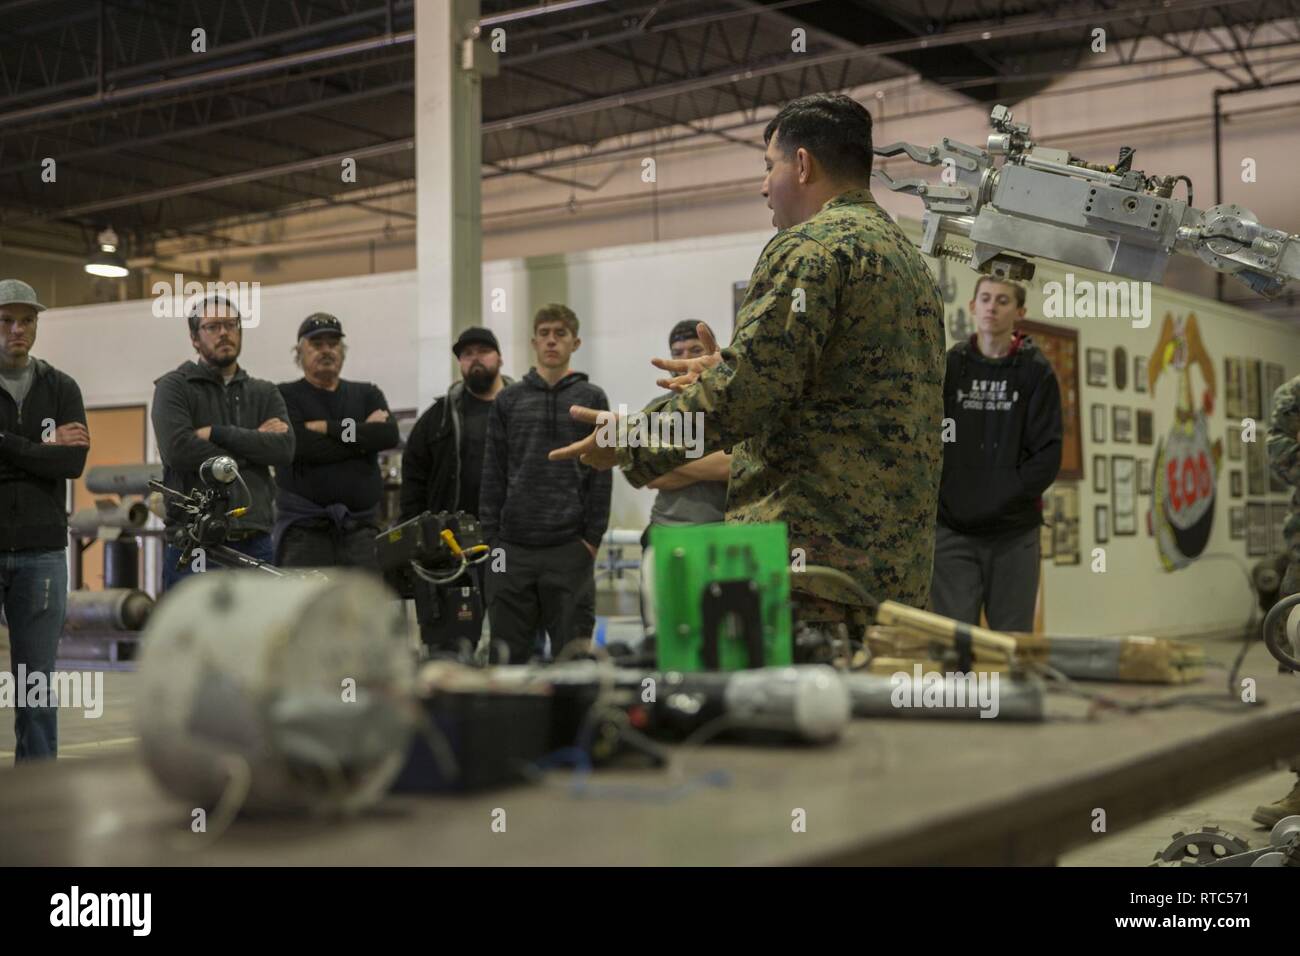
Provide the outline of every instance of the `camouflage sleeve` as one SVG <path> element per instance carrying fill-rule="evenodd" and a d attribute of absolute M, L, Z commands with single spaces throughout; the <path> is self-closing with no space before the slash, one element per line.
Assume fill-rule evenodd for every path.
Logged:
<path fill-rule="evenodd" d="M 652 445 L 637 448 L 619 447 L 617 458 L 618 466 L 623 470 L 626 480 L 634 487 L 643 487 L 655 478 L 673 471 L 687 462 L 687 449 L 681 445 L 661 445 L 651 437 Z"/>
<path fill-rule="evenodd" d="M 1278 387 L 1273 396 L 1273 404 L 1267 440 L 1267 449 L 1270 465 L 1274 473 L 1290 486 L 1300 486 L 1300 443 L 1296 440 L 1300 431 L 1300 376 Z"/>
<path fill-rule="evenodd" d="M 677 445 L 661 445 L 652 438 L 653 445 L 639 448 L 635 469 L 629 454 L 630 448 L 619 448 L 618 464 L 622 468 L 628 481 L 635 487 L 641 487 L 657 476 L 669 473 L 687 462 L 686 447 Z M 674 397 L 671 392 L 653 399 L 642 408 L 641 413 L 662 412 Z M 641 480 L 633 480 L 643 473 L 648 476 Z"/>
<path fill-rule="evenodd" d="M 755 272 L 737 318 L 732 344 L 722 352 L 723 363 L 704 372 L 697 381 L 659 409 L 663 412 L 701 415 L 705 453 L 728 448 L 769 428 L 785 409 L 799 400 L 824 348 L 834 322 L 841 279 L 839 266 L 825 246 L 796 231 L 773 238 Z M 685 448 L 654 445 L 619 448 L 618 460 L 629 482 L 637 488 L 685 463 Z"/>

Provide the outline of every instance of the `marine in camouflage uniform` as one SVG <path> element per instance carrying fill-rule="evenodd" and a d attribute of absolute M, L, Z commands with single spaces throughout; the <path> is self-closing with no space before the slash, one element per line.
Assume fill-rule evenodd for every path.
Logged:
<path fill-rule="evenodd" d="M 1279 599 L 1300 591 L 1300 439 L 1300 375 L 1277 388 L 1273 396 L 1273 406 L 1267 436 L 1267 450 L 1270 465 L 1275 474 L 1293 488 L 1290 511 L 1285 526 L 1285 537 L 1289 554 L 1289 562 L 1279 592 Z"/>
<path fill-rule="evenodd" d="M 1284 529 L 1289 561 L 1278 592 L 1278 600 L 1300 592 L 1300 375 L 1275 390 L 1266 444 L 1270 467 L 1283 480 L 1293 488 L 1291 506 Z M 1300 776 L 1289 794 L 1273 804 L 1258 806 L 1252 816 L 1253 821 L 1270 827 L 1286 816 L 1300 813 Z M 1300 755 L 1291 760 L 1290 769 L 1300 775 Z"/>
<path fill-rule="evenodd" d="M 730 448 L 733 454 L 726 512 L 728 522 L 786 522 L 791 548 L 803 550 L 807 564 L 826 565 L 848 573 L 875 598 L 925 607 L 929 591 L 942 452 L 944 342 L 942 297 L 922 256 L 865 187 L 836 195 L 808 220 L 777 233 L 766 246 L 752 274 L 730 346 L 721 352 L 722 361 L 661 408 L 660 412 L 703 413 L 705 451 Z M 860 620 L 861 599 L 841 584 L 793 573 L 792 582 L 803 621 L 840 620 Z M 684 462 L 684 448 L 619 447 L 617 461 L 637 488 Z"/>

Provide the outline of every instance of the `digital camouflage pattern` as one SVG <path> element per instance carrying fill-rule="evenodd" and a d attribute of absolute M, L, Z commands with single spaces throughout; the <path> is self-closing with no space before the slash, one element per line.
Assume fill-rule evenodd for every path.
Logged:
<path fill-rule="evenodd" d="M 779 232 L 769 241 L 753 271 L 730 346 L 722 351 L 723 362 L 661 408 L 661 412 L 703 413 L 705 451 L 730 448 L 733 453 L 726 514 L 728 522 L 786 522 L 792 549 L 803 549 L 805 561 L 849 572 L 872 596 L 924 607 L 928 597 L 942 456 L 944 340 L 942 303 L 937 285 L 921 254 L 865 188 L 840 194 L 806 222 Z M 620 447 L 619 462 L 631 483 L 638 487 L 684 462 L 683 449 Z M 791 586 L 807 595 L 841 604 L 862 604 L 847 588 L 795 573 Z"/>
<path fill-rule="evenodd" d="M 1290 511 L 1285 526 L 1285 537 L 1289 554 L 1289 563 L 1281 584 L 1279 597 L 1285 597 L 1300 591 L 1300 440 L 1300 375 L 1279 387 L 1274 393 L 1272 411 L 1267 436 L 1267 452 L 1272 471 L 1293 488 Z"/>

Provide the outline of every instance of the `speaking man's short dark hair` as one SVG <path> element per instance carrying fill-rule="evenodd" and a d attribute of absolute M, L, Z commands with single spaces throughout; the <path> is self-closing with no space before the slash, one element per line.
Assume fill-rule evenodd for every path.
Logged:
<path fill-rule="evenodd" d="M 787 103 L 769 123 L 764 132 L 765 146 L 779 131 L 779 142 L 786 156 L 791 156 L 799 148 L 807 149 L 834 180 L 868 182 L 872 168 L 872 118 L 866 108 L 846 95 L 819 93 L 798 98 Z"/>

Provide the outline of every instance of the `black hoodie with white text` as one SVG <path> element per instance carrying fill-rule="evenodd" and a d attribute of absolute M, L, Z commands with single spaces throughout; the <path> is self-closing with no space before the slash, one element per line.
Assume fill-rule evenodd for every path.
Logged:
<path fill-rule="evenodd" d="M 1036 527 L 1042 523 L 1041 495 L 1055 480 L 1060 467 L 1063 439 L 1061 403 L 1058 383 L 1052 365 L 1028 337 L 1015 333 L 1009 355 L 988 359 L 978 349 L 975 335 L 948 351 L 944 388 L 945 419 L 952 419 L 954 434 L 945 438 L 938 516 L 941 525 L 964 534 L 990 534 Z"/>

